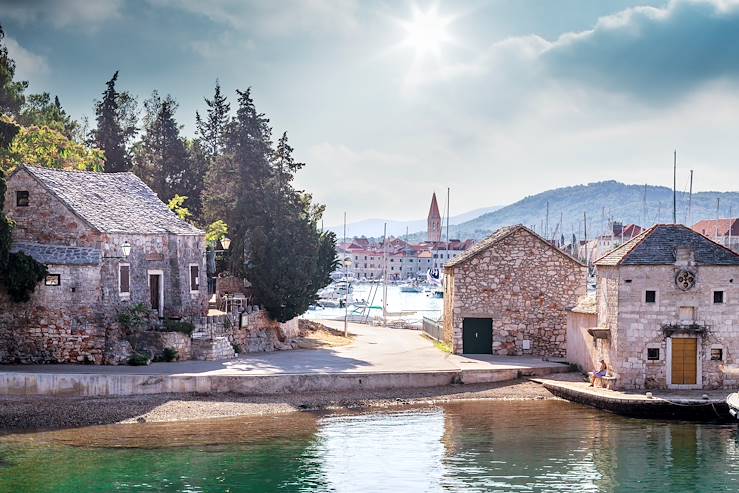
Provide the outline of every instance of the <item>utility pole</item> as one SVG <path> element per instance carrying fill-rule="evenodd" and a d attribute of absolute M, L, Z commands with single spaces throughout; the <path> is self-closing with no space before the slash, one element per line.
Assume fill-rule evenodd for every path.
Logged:
<path fill-rule="evenodd" d="M 674 150 L 674 155 L 673 178 L 673 224 L 677 224 L 676 217 L 677 219 L 676 212 L 676 150 Z"/>
<path fill-rule="evenodd" d="M 720 206 L 720 197 L 717 197 L 716 202 L 716 222 L 715 235 L 715 239 L 714 241 L 718 242 L 719 232 L 719 228 Z"/>
<path fill-rule="evenodd" d="M 647 203 L 647 185 L 645 182 L 644 189 L 642 205 L 642 217 L 640 226 L 643 228 L 647 227 L 648 218 Z"/>
<path fill-rule="evenodd" d="M 549 234 L 549 202 L 547 199 L 546 204 L 546 209 L 545 224 L 544 233 L 543 237 L 548 238 Z"/>
<path fill-rule="evenodd" d="M 589 267 L 588 248 L 587 237 L 588 239 L 587 232 L 587 221 L 586 212 L 584 212 L 583 215 L 584 221 L 583 219 L 584 231 L 584 249 L 586 265 L 588 265 L 588 269 Z"/>

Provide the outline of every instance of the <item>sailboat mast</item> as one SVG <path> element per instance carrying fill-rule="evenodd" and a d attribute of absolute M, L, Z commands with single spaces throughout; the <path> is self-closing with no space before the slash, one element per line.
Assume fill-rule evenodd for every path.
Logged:
<path fill-rule="evenodd" d="M 673 224 L 677 224 L 676 215 L 676 150 L 674 150 L 674 154 L 673 175 Z"/>
<path fill-rule="evenodd" d="M 383 244 L 383 303 L 382 307 L 383 311 L 383 325 L 387 326 L 387 259 L 387 223 L 384 223 Z"/>
<path fill-rule="evenodd" d="M 692 196 L 693 182 L 693 178 L 694 170 L 690 169 L 690 182 L 689 191 L 688 210 L 687 217 L 686 221 L 688 226 L 692 225 Z"/>
<path fill-rule="evenodd" d="M 447 201 L 446 222 L 446 249 L 448 253 L 449 247 L 449 243 L 450 239 L 449 234 L 449 224 L 450 202 L 450 189 L 448 186 L 447 193 Z"/>

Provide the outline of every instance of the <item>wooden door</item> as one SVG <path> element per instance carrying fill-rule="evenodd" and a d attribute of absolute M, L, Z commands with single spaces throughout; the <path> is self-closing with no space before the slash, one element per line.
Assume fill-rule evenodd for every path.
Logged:
<path fill-rule="evenodd" d="M 468 354 L 492 354 L 492 329 L 493 321 L 489 318 L 463 318 L 463 353 Z"/>
<path fill-rule="evenodd" d="M 672 353 L 671 357 L 672 361 L 672 384 L 681 385 L 695 385 L 697 382 L 697 338 L 672 338 Z"/>
<path fill-rule="evenodd" d="M 149 274 L 150 300 L 150 305 L 153 310 L 160 310 L 160 274 Z"/>

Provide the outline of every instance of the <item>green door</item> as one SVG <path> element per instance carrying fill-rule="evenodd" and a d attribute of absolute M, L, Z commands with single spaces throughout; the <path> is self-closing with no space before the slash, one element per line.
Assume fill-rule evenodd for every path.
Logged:
<path fill-rule="evenodd" d="M 492 327 L 493 323 L 491 318 L 463 318 L 463 353 L 468 354 L 492 354 Z"/>

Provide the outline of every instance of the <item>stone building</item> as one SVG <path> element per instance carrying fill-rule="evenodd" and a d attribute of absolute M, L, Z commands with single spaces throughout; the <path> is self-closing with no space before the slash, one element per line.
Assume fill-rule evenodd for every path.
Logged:
<path fill-rule="evenodd" d="M 30 167 L 19 167 L 8 179 L 4 211 L 17 223 L 13 232 L 13 251 L 22 251 L 47 265 L 49 274 L 36 289 L 29 303 L 13 303 L 0 291 L 0 362 L 106 362 L 106 353 L 115 342 L 115 321 L 119 308 L 143 302 L 161 319 L 189 319 L 207 315 L 206 273 L 204 263 L 205 241 L 204 232 L 179 219 L 139 178 L 130 173 L 111 173 L 73 172 Z"/>
<path fill-rule="evenodd" d="M 502 355 L 521 355 L 564 356 L 566 349 L 566 308 L 575 305 L 579 296 L 585 295 L 587 267 L 558 249 L 529 229 L 521 225 L 502 228 L 464 253 L 445 265 L 444 308 L 444 339 L 456 353 L 492 353 Z"/>
<path fill-rule="evenodd" d="M 615 387 L 625 389 L 706 388 L 734 388 L 739 381 L 735 370 L 739 353 L 739 255 L 683 225 L 655 225 L 596 261 L 597 275 L 596 309 L 597 325 L 587 330 L 591 337 L 585 339 L 592 358 L 581 366 L 602 357 L 617 376 Z"/>

